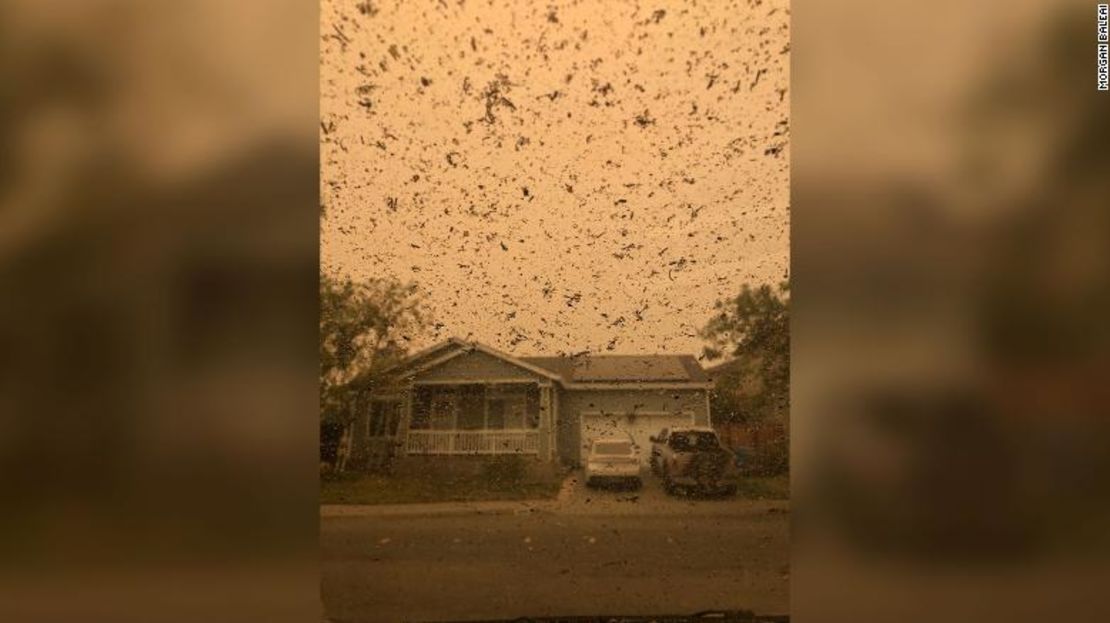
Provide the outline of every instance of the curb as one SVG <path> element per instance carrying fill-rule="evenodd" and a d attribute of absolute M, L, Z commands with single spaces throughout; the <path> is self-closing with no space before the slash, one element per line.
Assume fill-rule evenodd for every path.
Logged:
<path fill-rule="evenodd" d="M 339 505 L 321 506 L 320 518 L 325 520 L 350 518 L 429 517 L 492 516 L 509 516 L 542 515 L 556 517 L 596 517 L 609 518 L 632 517 L 682 517 L 733 518 L 772 515 L 790 515 L 789 506 L 780 506 L 761 508 L 730 509 L 726 512 L 706 509 L 686 509 L 661 512 L 626 512 L 610 509 L 578 509 L 562 513 L 550 501 L 542 504 L 489 508 L 468 506 L 445 508 L 427 508 L 421 504 L 399 505 Z"/>
<path fill-rule="evenodd" d="M 526 515 L 551 510 L 543 507 L 553 505 L 553 500 L 539 500 L 532 502 L 486 502 L 464 503 L 423 503 L 384 505 L 320 505 L 320 517 L 324 519 L 354 517 L 455 516 L 478 515 Z"/>
<path fill-rule="evenodd" d="M 791 513 L 789 502 L 779 501 L 768 503 L 758 503 L 739 508 L 724 509 L 685 507 L 658 512 L 639 510 L 627 513 L 624 509 L 583 508 L 571 509 L 561 509 L 557 500 L 540 500 L 533 502 L 496 502 L 375 505 L 321 505 L 320 510 L 320 519 L 333 519 L 371 517 L 422 517 L 536 515 L 579 517 L 587 516 L 606 517 L 652 516 L 659 517 L 745 517 Z"/>

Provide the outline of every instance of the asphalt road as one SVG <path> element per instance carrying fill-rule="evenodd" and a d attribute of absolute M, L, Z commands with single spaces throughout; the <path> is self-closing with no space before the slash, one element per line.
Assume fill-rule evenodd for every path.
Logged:
<path fill-rule="evenodd" d="M 601 515 L 546 513 L 420 517 L 337 517 L 321 519 L 322 595 L 326 614 L 331 621 L 422 621 L 566 615 L 691 613 L 711 609 L 750 609 L 762 614 L 781 614 L 789 612 L 789 546 L 788 513 L 749 508 L 743 513 Z"/>

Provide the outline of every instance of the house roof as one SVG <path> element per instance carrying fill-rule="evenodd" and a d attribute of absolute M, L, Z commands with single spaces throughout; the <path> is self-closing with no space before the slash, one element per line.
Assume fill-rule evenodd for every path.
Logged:
<path fill-rule="evenodd" d="M 537 366 L 523 358 L 518 358 L 480 343 L 476 342 L 469 342 L 457 337 L 453 337 L 444 341 L 411 355 L 402 362 L 386 370 L 387 372 L 396 369 L 408 368 L 422 359 L 428 367 L 434 367 L 440 363 L 451 358 L 450 356 L 435 360 L 430 356 L 451 347 L 455 347 L 455 354 L 479 351 L 540 375 L 555 380 L 562 380 L 559 374 L 541 366 Z"/>
<path fill-rule="evenodd" d="M 431 355 L 450 346 L 462 349 L 466 352 L 478 350 L 565 384 L 578 383 L 633 383 L 704 384 L 710 380 L 695 357 L 688 355 L 606 355 L 564 356 L 534 356 L 516 357 L 476 342 L 470 342 L 457 338 L 452 338 L 412 355 L 398 367 L 404 368 L 422 360 L 433 366 L 438 365 Z"/>
<path fill-rule="evenodd" d="M 520 359 L 559 374 L 567 382 L 680 382 L 703 383 L 709 380 L 696 359 L 690 355 L 595 355 L 579 357 L 524 357 Z"/>

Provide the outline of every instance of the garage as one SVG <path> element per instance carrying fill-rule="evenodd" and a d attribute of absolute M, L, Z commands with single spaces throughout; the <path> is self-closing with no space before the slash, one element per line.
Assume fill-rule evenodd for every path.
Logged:
<path fill-rule="evenodd" d="M 685 413 L 663 412 L 607 413 L 597 412 L 582 412 L 580 420 L 581 457 L 586 458 L 592 440 L 599 437 L 630 437 L 639 448 L 641 462 L 646 465 L 650 459 L 651 437 L 659 433 L 660 429 L 694 425 L 694 412 Z"/>

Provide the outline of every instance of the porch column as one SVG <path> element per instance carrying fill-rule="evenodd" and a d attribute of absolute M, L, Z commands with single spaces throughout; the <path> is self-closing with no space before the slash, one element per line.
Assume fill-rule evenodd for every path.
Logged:
<path fill-rule="evenodd" d="M 550 447 L 549 454 L 554 459 L 558 459 L 558 437 L 559 415 L 560 410 L 558 389 L 554 384 L 550 390 L 550 431 L 549 429 Z"/>
<path fill-rule="evenodd" d="M 410 424 L 413 412 L 413 405 L 414 383 L 410 380 L 404 384 L 401 420 L 398 429 L 398 441 L 400 445 L 398 452 L 399 457 L 407 455 L 407 438 Z"/>
<path fill-rule="evenodd" d="M 550 384 L 541 384 L 539 387 L 539 400 L 540 416 L 539 420 L 540 426 L 538 431 L 539 437 L 538 444 L 539 456 L 547 458 L 549 461 L 552 457 L 553 447 L 551 443 L 551 432 L 553 428 L 554 416 L 552 405 L 552 388 Z"/>

